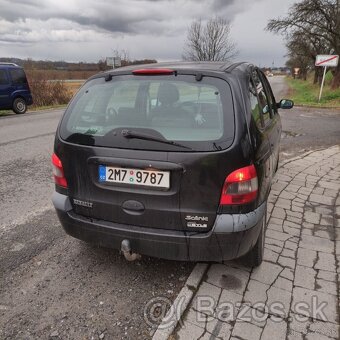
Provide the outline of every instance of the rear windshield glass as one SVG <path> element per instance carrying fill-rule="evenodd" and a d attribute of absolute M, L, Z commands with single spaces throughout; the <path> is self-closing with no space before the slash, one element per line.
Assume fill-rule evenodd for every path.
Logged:
<path fill-rule="evenodd" d="M 71 103 L 62 121 L 61 128 L 61 137 L 68 141 L 81 144 L 122 148 L 151 150 L 184 151 L 190 150 L 201 151 L 208 151 L 219 150 L 230 145 L 233 139 L 234 129 L 233 107 L 229 85 L 226 81 L 211 77 L 204 77 L 201 81 L 197 81 L 194 76 L 117 76 L 108 81 L 103 78 L 97 78 L 86 83 Z M 126 131 L 130 132 L 127 139 Z M 154 140 L 160 138 L 163 142 Z"/>
<path fill-rule="evenodd" d="M 16 84 L 26 84 L 27 82 L 26 76 L 24 70 L 20 69 L 11 69 L 9 70 L 13 83 Z"/>
<path fill-rule="evenodd" d="M 6 71 L 5 70 L 1 70 L 0 68 L 0 85 L 5 85 L 9 83 L 7 77 Z"/>

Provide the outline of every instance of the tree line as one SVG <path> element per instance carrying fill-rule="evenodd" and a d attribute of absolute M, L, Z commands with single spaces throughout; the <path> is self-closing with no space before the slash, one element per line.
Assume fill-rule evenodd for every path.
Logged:
<path fill-rule="evenodd" d="M 331 54 L 340 55 L 340 0 L 304 0 L 300 2 L 293 4 L 289 10 L 287 16 L 270 20 L 267 26 L 268 30 L 285 36 L 287 42 L 288 56 L 287 66 L 300 69 L 299 74 L 302 79 L 306 79 L 308 70 L 314 70 L 314 83 L 320 82 L 322 75 L 322 68 L 315 66 L 316 56 L 320 54 Z M 329 70 L 333 73 L 332 88 L 334 89 L 340 87 L 340 65 Z"/>
<path fill-rule="evenodd" d="M 316 56 L 320 54 L 340 54 L 340 0 L 303 0 L 292 5 L 289 10 L 287 16 L 270 20 L 266 29 L 272 32 L 284 35 L 286 40 L 287 54 L 288 59 L 286 64 L 290 69 L 299 68 L 299 78 L 306 79 L 309 70 L 314 70 L 314 83 L 321 81 L 322 75 L 322 67 L 315 67 Z M 236 45 L 232 40 L 230 36 L 230 24 L 225 19 L 218 17 L 214 17 L 203 24 L 201 19 L 195 20 L 188 29 L 186 42 L 183 55 L 183 60 L 202 61 L 228 61 L 237 55 Z M 340 87 L 340 64 L 335 68 L 329 70 L 333 73 L 332 88 Z"/>
<path fill-rule="evenodd" d="M 31 58 L 23 59 L 10 57 L 6 58 L 2 57 L 4 58 L 0 58 L 0 62 L 5 62 L 14 63 L 22 67 L 26 70 L 34 70 L 57 71 L 67 71 L 71 72 L 74 71 L 78 72 L 79 71 L 92 72 L 92 74 L 101 71 L 112 69 L 112 66 L 108 66 L 105 58 L 101 59 L 97 62 L 71 62 L 61 61 L 39 60 L 34 60 Z M 122 66 L 153 63 L 157 63 L 157 60 L 153 59 L 149 59 L 131 60 L 127 52 L 125 51 L 114 51 L 113 55 L 121 58 L 122 62 Z"/>

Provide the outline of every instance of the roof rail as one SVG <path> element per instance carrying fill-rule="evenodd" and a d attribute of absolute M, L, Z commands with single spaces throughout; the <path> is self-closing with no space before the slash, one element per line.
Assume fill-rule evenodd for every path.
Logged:
<path fill-rule="evenodd" d="M 5 62 L 4 62 L 0 62 L 0 65 L 4 65 L 15 66 L 20 66 L 16 64 L 15 63 Z"/>

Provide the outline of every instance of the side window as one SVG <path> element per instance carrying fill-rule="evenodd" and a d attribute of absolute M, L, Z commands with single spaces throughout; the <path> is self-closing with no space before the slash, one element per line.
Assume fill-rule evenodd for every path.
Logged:
<path fill-rule="evenodd" d="M 271 117 L 272 117 L 277 113 L 276 102 L 270 85 L 265 75 L 261 72 L 261 78 L 262 82 L 264 85 L 266 90 L 268 101 L 270 105 L 270 107 Z"/>
<path fill-rule="evenodd" d="M 12 69 L 10 70 L 9 70 L 12 80 L 14 84 L 26 84 L 27 82 L 26 76 L 24 71 L 21 69 Z"/>
<path fill-rule="evenodd" d="M 264 125 L 267 125 L 270 121 L 271 117 L 270 115 L 271 109 L 270 102 L 269 102 L 266 94 L 264 85 L 259 76 L 258 72 L 255 70 L 253 70 L 252 75 L 253 80 L 256 91 L 258 97 L 258 101 L 260 110 Z"/>
<path fill-rule="evenodd" d="M 5 85 L 9 84 L 9 83 L 6 72 L 5 70 L 0 70 L 0 85 Z"/>
<path fill-rule="evenodd" d="M 256 89 L 252 80 L 250 79 L 249 85 L 250 101 L 252 115 L 257 127 L 261 128 L 263 126 L 261 112 L 260 114 L 260 109 L 258 100 L 257 93 Z"/>

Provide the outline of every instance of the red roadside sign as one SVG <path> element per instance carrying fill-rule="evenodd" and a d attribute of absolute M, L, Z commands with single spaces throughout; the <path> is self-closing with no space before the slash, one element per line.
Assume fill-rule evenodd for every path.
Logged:
<path fill-rule="evenodd" d="M 315 66 L 320 66 L 335 67 L 338 65 L 339 57 L 338 55 L 317 55 L 316 58 Z"/>
<path fill-rule="evenodd" d="M 327 71 L 327 67 L 335 67 L 338 65 L 339 59 L 339 55 L 317 55 L 316 57 L 315 66 L 325 67 L 324 68 L 323 77 L 322 79 L 319 96 L 318 102 L 320 102 L 325 79 L 326 71 Z"/>

